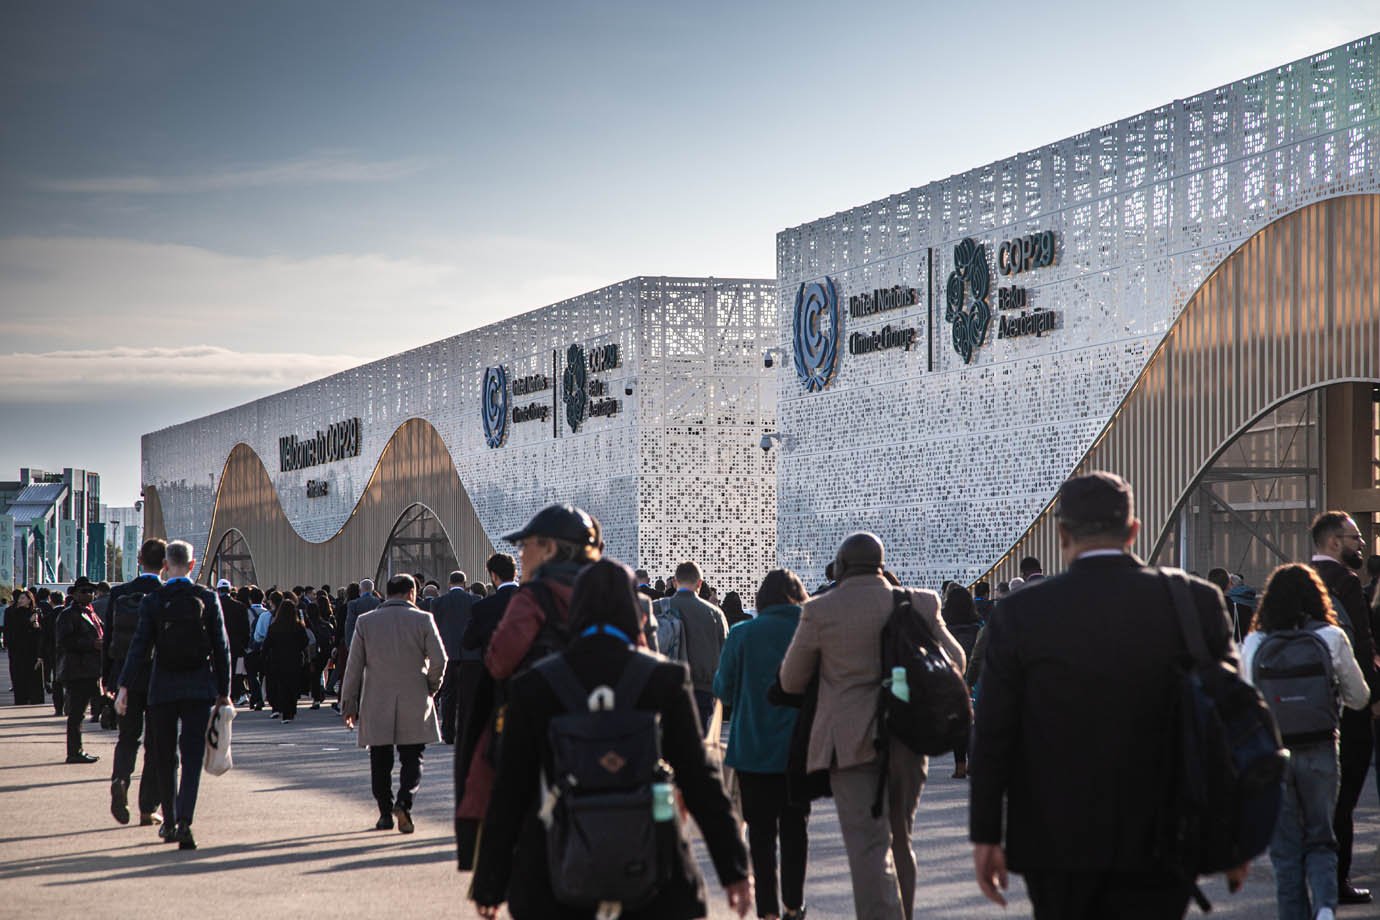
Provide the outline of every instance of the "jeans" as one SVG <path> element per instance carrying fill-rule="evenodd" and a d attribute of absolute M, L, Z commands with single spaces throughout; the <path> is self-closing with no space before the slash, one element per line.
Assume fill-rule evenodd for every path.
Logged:
<path fill-rule="evenodd" d="M 99 696 L 98 680 L 94 678 L 65 681 L 67 711 L 66 724 L 66 740 L 67 756 L 73 756 L 82 752 L 82 724 L 88 707 L 93 699 Z"/>
<path fill-rule="evenodd" d="M 179 700 L 151 705 L 148 710 L 147 729 L 154 742 L 154 751 L 165 822 L 191 825 L 193 819 L 205 750 L 205 737 L 213 703 L 208 700 Z M 182 766 L 180 781 L 178 775 L 179 752 Z"/>
<path fill-rule="evenodd" d="M 141 735 L 144 735 L 144 761 L 137 794 L 140 814 L 151 814 L 158 810 L 160 802 L 160 788 L 156 770 L 157 758 L 150 744 L 152 732 L 146 729 L 147 693 L 127 689 L 127 709 L 125 714 L 119 717 L 119 734 L 113 757 L 112 780 L 122 780 L 127 786 L 130 782 L 138 755 Z"/>
<path fill-rule="evenodd" d="M 1284 795 L 1269 851 L 1276 878 L 1279 920 L 1311 920 L 1322 907 L 1336 907 L 1338 898 L 1338 846 L 1332 823 L 1339 787 L 1338 749 L 1336 743 L 1298 747 L 1290 750 L 1290 758 L 1285 777 Z"/>
<path fill-rule="evenodd" d="M 394 761 L 394 745 L 376 745 L 370 747 L 371 784 L 373 793 L 382 815 L 391 813 L 394 803 L 391 777 Z M 415 794 L 420 785 L 424 744 L 398 745 L 397 749 L 401 764 L 396 805 L 408 811 L 412 810 Z"/>
<path fill-rule="evenodd" d="M 777 893 L 777 845 L 779 836 L 781 861 L 780 870 L 781 901 L 788 910 L 797 911 L 803 906 L 803 887 L 808 852 L 807 831 L 809 804 L 795 805 L 788 801 L 786 776 L 782 774 L 755 773 L 738 770 L 737 775 L 741 791 L 743 816 L 748 825 L 748 835 L 755 880 L 756 909 L 759 917 L 780 914 Z"/>

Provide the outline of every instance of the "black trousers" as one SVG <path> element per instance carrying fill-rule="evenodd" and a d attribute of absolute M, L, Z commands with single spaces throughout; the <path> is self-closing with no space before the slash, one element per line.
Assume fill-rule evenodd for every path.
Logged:
<path fill-rule="evenodd" d="M 46 687 L 51 687 L 51 694 L 56 716 L 63 716 L 66 711 L 64 705 L 65 696 L 63 683 L 54 679 L 54 667 L 48 659 L 44 659 L 43 672 L 43 682 Z"/>
<path fill-rule="evenodd" d="M 72 756 L 82 751 L 82 724 L 88 707 L 93 699 L 99 696 L 99 683 L 96 677 L 65 681 L 67 715 L 66 720 L 66 741 L 67 755 Z"/>
<path fill-rule="evenodd" d="M 23 705 L 42 704 L 45 700 L 43 677 L 40 669 L 36 667 L 37 659 L 36 653 L 10 648 L 9 653 L 9 666 L 11 679 L 14 689 L 14 705 Z"/>
<path fill-rule="evenodd" d="M 157 758 L 151 746 L 152 733 L 145 731 L 147 708 L 147 693 L 127 689 L 127 709 L 125 714 L 119 717 L 119 734 L 113 757 L 112 781 L 121 780 L 128 785 L 131 779 L 138 755 L 142 734 L 144 738 L 144 760 L 137 793 L 140 814 L 153 814 L 161 804 L 159 783 L 157 773 Z"/>
<path fill-rule="evenodd" d="M 441 716 L 441 732 L 443 744 L 455 744 L 458 706 L 457 701 L 457 692 L 459 684 L 460 660 L 447 660 L 437 702 Z"/>
<path fill-rule="evenodd" d="M 1030 871 L 1023 874 L 1036 920 L 1102 920 L 1113 917 L 1123 920 L 1179 920 L 1185 916 L 1192 889 L 1176 876 L 1163 873 L 1145 873 Z"/>
<path fill-rule="evenodd" d="M 803 888 L 808 851 L 807 827 L 810 805 L 795 805 L 788 801 L 786 774 L 749 773 L 739 770 L 737 775 L 741 791 L 743 816 L 748 825 L 748 836 L 755 880 L 756 911 L 759 917 L 780 914 L 777 890 L 777 846 L 779 838 L 780 852 L 780 883 L 781 901 L 788 910 L 796 911 L 803 906 Z"/>
<path fill-rule="evenodd" d="M 1344 708 L 1341 718 L 1339 756 L 1340 776 L 1337 803 L 1334 815 L 1334 831 L 1338 846 L 1337 866 L 1339 883 L 1346 883 L 1350 874 L 1354 833 L 1353 812 L 1359 800 L 1370 765 L 1374 742 L 1374 726 L 1369 707 L 1359 711 Z"/>
<path fill-rule="evenodd" d="M 275 670 L 266 674 L 268 699 L 273 711 L 278 712 L 285 718 L 295 718 L 301 692 L 302 672 L 300 668 L 289 668 L 282 670 Z"/>
<path fill-rule="evenodd" d="M 209 701 L 180 700 L 150 705 L 147 712 L 147 730 L 153 742 L 159 789 L 165 823 L 192 824 L 199 787 L 205 750 L 205 737 L 213 703 Z M 179 782 L 179 754 L 182 768 Z"/>
<path fill-rule="evenodd" d="M 386 814 L 391 812 L 395 802 L 392 790 L 392 770 L 394 763 L 394 745 L 376 745 L 370 747 L 371 782 L 373 795 L 378 803 L 381 813 Z M 424 744 L 396 746 L 401 764 L 396 804 L 400 807 L 409 811 L 413 808 L 414 798 L 421 781 Z"/>

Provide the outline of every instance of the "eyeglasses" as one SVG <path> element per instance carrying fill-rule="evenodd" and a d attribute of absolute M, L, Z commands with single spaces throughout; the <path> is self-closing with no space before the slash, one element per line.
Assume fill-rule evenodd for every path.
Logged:
<path fill-rule="evenodd" d="M 1354 533 L 1342 533 L 1341 536 L 1348 539 L 1353 539 L 1360 543 L 1364 543 L 1364 536 L 1358 532 Z"/>

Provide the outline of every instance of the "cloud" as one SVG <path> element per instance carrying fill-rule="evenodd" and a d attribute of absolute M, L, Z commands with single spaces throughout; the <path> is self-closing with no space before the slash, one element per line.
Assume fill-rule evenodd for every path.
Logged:
<path fill-rule="evenodd" d="M 119 346 L 97 349 L 0 353 L 0 402 L 51 402 L 125 400 L 140 393 L 166 389 L 221 391 L 261 390 L 266 393 L 294 386 L 359 365 L 363 360 L 355 355 L 281 352 L 244 352 L 213 345 L 177 347 L 149 346 Z M 43 386 L 33 387 L 36 368 L 42 368 Z"/>
<path fill-rule="evenodd" d="M 38 180 L 38 186 L 48 191 L 79 194 L 128 194 L 133 195 L 184 194 L 271 187 L 322 184 L 389 182 L 416 174 L 427 166 L 427 161 L 417 158 L 377 161 L 362 161 L 346 157 L 321 156 L 295 159 L 273 164 L 227 169 L 215 172 L 176 176 L 156 176 L 140 175 Z"/>

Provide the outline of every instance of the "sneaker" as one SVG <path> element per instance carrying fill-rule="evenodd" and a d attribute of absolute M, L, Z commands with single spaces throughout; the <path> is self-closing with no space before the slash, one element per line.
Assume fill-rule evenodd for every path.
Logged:
<path fill-rule="evenodd" d="M 322 707 L 319 701 L 314 701 L 310 708 L 313 710 L 318 710 Z"/>
<path fill-rule="evenodd" d="M 281 714 L 275 711 L 270 714 L 270 719 L 277 719 L 281 718 Z"/>
<path fill-rule="evenodd" d="M 397 826 L 400 833 L 405 834 L 411 834 L 414 830 L 414 825 L 410 815 L 410 810 L 398 805 L 393 808 L 393 815 L 397 822 Z"/>
<path fill-rule="evenodd" d="M 87 753 L 82 750 L 74 754 L 70 754 L 66 757 L 65 764 L 90 764 L 99 761 L 99 756 Z"/>
<path fill-rule="evenodd" d="M 130 820 L 130 815 L 127 798 L 128 783 L 124 780 L 117 778 L 112 780 L 110 791 L 111 795 L 111 814 L 120 825 L 127 825 Z"/>
<path fill-rule="evenodd" d="M 236 707 L 241 708 L 249 706 L 249 698 L 247 695 L 243 695 L 237 699 L 235 703 Z"/>
<path fill-rule="evenodd" d="M 294 717 L 289 716 L 282 719 L 282 724 L 286 724 L 294 721 Z"/>
<path fill-rule="evenodd" d="M 162 825 L 162 817 L 160 813 L 156 812 L 140 812 L 139 825 L 144 827 L 158 825 Z"/>
<path fill-rule="evenodd" d="M 189 825 L 181 823 L 179 823 L 176 829 L 174 836 L 180 850 L 195 850 L 197 846 Z"/>

